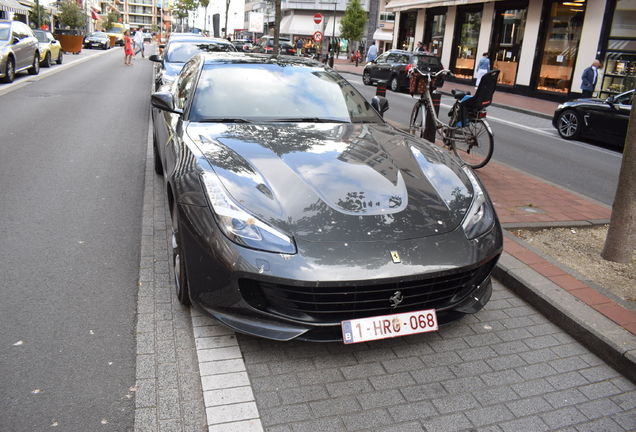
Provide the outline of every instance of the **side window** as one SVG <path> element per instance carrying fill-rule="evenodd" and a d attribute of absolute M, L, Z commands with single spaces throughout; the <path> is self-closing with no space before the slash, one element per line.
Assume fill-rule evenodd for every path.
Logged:
<path fill-rule="evenodd" d="M 189 99 L 190 99 L 197 73 L 199 69 L 199 63 L 198 59 L 191 59 L 184 67 L 177 81 L 177 99 L 175 102 L 176 107 L 183 110 Z"/>
<path fill-rule="evenodd" d="M 377 59 L 377 63 L 386 63 L 389 55 L 389 53 L 387 53 L 380 55 Z"/>
<path fill-rule="evenodd" d="M 393 53 L 388 56 L 386 61 L 388 62 L 386 63 L 399 63 L 399 57 L 401 57 L 397 54 Z"/>

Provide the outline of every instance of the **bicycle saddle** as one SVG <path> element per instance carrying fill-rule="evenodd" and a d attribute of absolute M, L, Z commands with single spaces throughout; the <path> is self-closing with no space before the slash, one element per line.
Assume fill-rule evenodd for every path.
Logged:
<path fill-rule="evenodd" d="M 465 91 L 457 89 L 452 89 L 452 91 L 451 91 L 455 99 L 461 100 L 464 97 L 468 95 L 472 95 L 470 91 Z"/>

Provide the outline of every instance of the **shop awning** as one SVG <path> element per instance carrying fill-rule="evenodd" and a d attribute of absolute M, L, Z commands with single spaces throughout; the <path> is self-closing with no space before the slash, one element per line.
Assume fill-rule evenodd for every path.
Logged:
<path fill-rule="evenodd" d="M 488 0 L 392 0 L 385 6 L 385 10 L 394 12 L 412 9 L 421 9 L 442 6 L 452 6 L 469 4 L 474 3 L 485 3 L 490 1 Z"/>
<path fill-rule="evenodd" d="M 281 34 L 290 35 L 314 35 L 316 25 L 313 20 L 313 15 L 299 15 L 295 14 L 293 15 L 286 16 L 281 20 L 280 31 Z"/>
<path fill-rule="evenodd" d="M 102 12 L 96 9 L 97 8 L 92 8 L 91 11 L 91 16 L 93 20 L 101 20 L 101 18 L 99 14 Z"/>
<path fill-rule="evenodd" d="M 373 35 L 373 40 L 386 41 L 392 41 L 393 39 L 393 32 L 382 29 L 376 29 L 376 30 Z"/>
<path fill-rule="evenodd" d="M 29 9 L 22 5 L 16 0 L 0 0 L 0 10 L 4 11 L 17 13 L 22 14 L 28 14 Z"/>
<path fill-rule="evenodd" d="M 334 36 L 333 25 L 334 27 L 333 15 L 329 16 L 325 25 L 324 34 L 325 37 L 330 37 Z M 340 21 L 342 17 L 336 17 L 335 26 L 335 37 L 340 37 Z"/>

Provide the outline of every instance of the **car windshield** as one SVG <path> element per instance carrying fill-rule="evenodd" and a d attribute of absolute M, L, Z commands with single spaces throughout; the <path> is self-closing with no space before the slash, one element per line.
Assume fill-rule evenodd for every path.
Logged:
<path fill-rule="evenodd" d="M 251 64 L 232 63 L 205 65 L 198 82 L 190 114 L 190 120 L 195 121 L 262 122 L 382 122 L 379 116 L 366 100 L 356 91 L 350 83 L 333 71 L 322 68 L 290 63 L 284 63 L 275 60 L 267 63 Z"/>
<path fill-rule="evenodd" d="M 165 60 L 171 63 L 185 63 L 196 54 L 204 52 L 231 52 L 235 51 L 234 47 L 230 44 L 223 44 L 211 42 L 177 42 L 169 45 Z"/>
<path fill-rule="evenodd" d="M 47 37 L 46 33 L 37 31 L 34 31 L 34 34 L 38 41 L 44 43 L 48 43 L 49 41 L 49 39 Z"/>
<path fill-rule="evenodd" d="M 0 40 L 7 40 L 9 39 L 10 29 L 10 25 L 8 24 L 0 24 Z"/>
<path fill-rule="evenodd" d="M 94 32 L 89 35 L 90 38 L 94 38 L 98 39 L 105 38 L 107 37 L 105 33 L 98 32 Z"/>

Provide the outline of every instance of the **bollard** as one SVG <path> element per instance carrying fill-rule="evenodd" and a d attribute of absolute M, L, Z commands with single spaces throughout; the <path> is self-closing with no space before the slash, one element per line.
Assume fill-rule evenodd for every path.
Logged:
<path fill-rule="evenodd" d="M 431 114 L 427 112 L 427 116 L 425 120 L 425 127 L 423 137 L 424 138 L 434 143 L 436 138 L 436 126 L 433 118 Z M 436 115 L 439 115 L 441 100 L 441 93 L 437 91 L 433 91 L 431 94 L 431 98 L 433 102 L 433 107 L 435 111 Z"/>
<path fill-rule="evenodd" d="M 377 82 L 376 95 L 377 96 L 381 96 L 386 97 L 386 89 L 387 81 L 385 80 L 380 80 Z"/>

